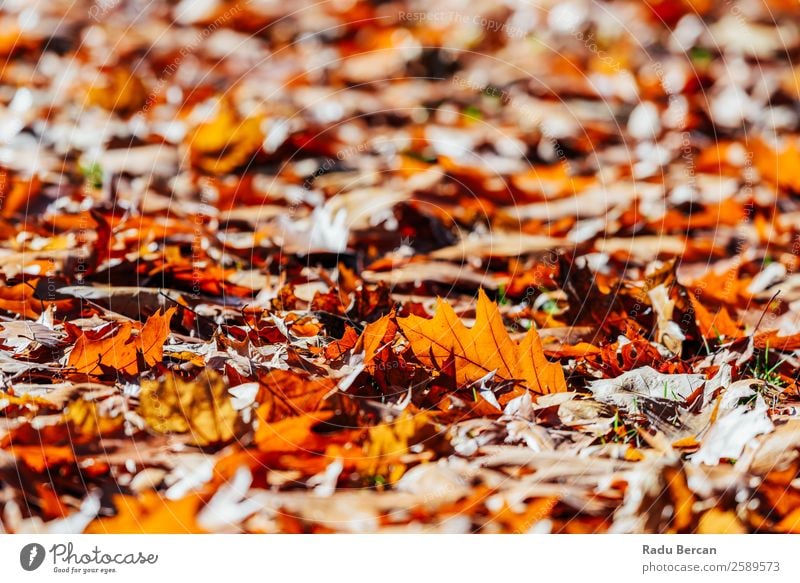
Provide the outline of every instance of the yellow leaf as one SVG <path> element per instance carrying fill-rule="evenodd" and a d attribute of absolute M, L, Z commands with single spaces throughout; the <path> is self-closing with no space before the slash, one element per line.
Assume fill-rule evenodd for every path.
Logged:
<path fill-rule="evenodd" d="M 394 421 L 390 423 L 383 423 L 370 428 L 368 437 L 364 446 L 364 466 L 361 470 L 370 475 L 379 475 L 386 476 L 388 483 L 396 482 L 405 471 L 405 467 L 400 461 L 400 457 L 408 453 L 410 443 L 429 422 L 430 416 L 425 413 L 412 414 L 407 409 Z"/>
<path fill-rule="evenodd" d="M 567 391 L 567 387 L 562 368 L 559 364 L 549 362 L 544 355 L 540 338 L 532 327 L 520 344 L 513 341 L 506 330 L 497 306 L 480 289 L 476 311 L 476 322 L 472 328 L 467 328 L 458 318 L 451 306 L 438 298 L 435 318 L 427 319 L 413 315 L 398 320 L 401 329 L 410 342 L 413 352 L 424 365 L 440 369 L 449 358 L 453 358 L 458 382 L 464 384 L 476 381 L 494 371 L 498 379 L 519 381 L 532 391 L 539 394 Z"/>
<path fill-rule="evenodd" d="M 629 461 L 641 461 L 645 459 L 645 455 L 641 450 L 631 447 L 624 453 L 625 459 Z"/>
<path fill-rule="evenodd" d="M 194 443 L 201 446 L 224 443 L 234 438 L 237 432 L 239 423 L 238 413 L 234 409 L 223 378 L 215 372 L 205 370 L 193 381 L 186 381 L 172 374 L 168 375 L 161 381 L 143 381 L 140 396 L 139 413 L 152 429 L 160 433 L 190 433 Z"/>
<path fill-rule="evenodd" d="M 102 413 L 99 409 L 98 405 L 94 402 L 83 399 L 78 399 L 68 404 L 64 415 L 66 421 L 71 423 L 78 432 L 83 435 L 108 435 L 116 432 L 122 429 L 124 422 L 124 418 L 120 415 L 113 417 Z"/>
<path fill-rule="evenodd" d="M 193 164 L 211 173 L 220 174 L 228 172 L 245 163 L 260 149 L 264 137 L 260 128 L 262 120 L 257 117 L 241 118 L 230 103 L 224 99 L 219 102 L 218 110 L 215 118 L 198 126 L 189 137 L 189 146 Z"/>

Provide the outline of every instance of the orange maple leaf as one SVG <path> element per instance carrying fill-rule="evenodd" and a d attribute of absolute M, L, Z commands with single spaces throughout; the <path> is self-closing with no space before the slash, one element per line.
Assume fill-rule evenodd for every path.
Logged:
<path fill-rule="evenodd" d="M 541 341 L 535 329 L 531 328 L 520 344 L 512 340 L 505 328 L 498 307 L 480 289 L 476 311 L 476 322 L 472 328 L 466 328 L 449 304 L 438 298 L 436 312 L 432 320 L 413 315 L 398 320 L 402 332 L 410 342 L 413 352 L 424 365 L 440 369 L 449 358 L 454 359 L 457 381 L 462 384 L 477 381 L 493 371 L 498 379 L 519 381 L 532 391 L 541 394 L 566 391 L 567 387 L 562 368 L 559 364 L 549 362 L 543 352 Z"/>
<path fill-rule="evenodd" d="M 124 321 L 111 336 L 95 339 L 85 333 L 79 336 L 68 360 L 68 366 L 74 368 L 75 372 L 97 376 L 103 373 L 102 365 L 129 374 L 139 373 L 138 355 L 141 354 L 146 365 L 152 366 L 163 359 L 163 345 L 169 333 L 169 322 L 177 308 L 170 308 L 163 313 L 159 312 L 151 316 L 144 325 L 138 335 L 133 336 L 133 323 Z"/>

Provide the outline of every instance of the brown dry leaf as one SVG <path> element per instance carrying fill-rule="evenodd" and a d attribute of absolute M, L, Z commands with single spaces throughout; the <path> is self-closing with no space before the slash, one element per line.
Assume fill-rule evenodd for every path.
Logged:
<path fill-rule="evenodd" d="M 417 358 L 427 366 L 441 368 L 449 358 L 454 358 L 458 383 L 465 384 L 477 381 L 493 371 L 499 379 L 520 381 L 531 391 L 542 394 L 566 391 L 567 387 L 563 371 L 559 364 L 549 362 L 544 355 L 540 339 L 535 329 L 531 328 L 519 344 L 511 339 L 505 327 L 497 305 L 491 302 L 484 292 L 480 289 L 476 311 L 476 322 L 472 328 L 465 327 L 451 307 L 441 299 L 437 300 L 436 315 L 430 320 L 415 315 L 398 319 L 401 330 L 408 339 Z"/>
<path fill-rule="evenodd" d="M 150 428 L 160 433 L 189 433 L 194 444 L 201 446 L 225 443 L 233 439 L 238 432 L 239 416 L 233 406 L 223 378 L 213 371 L 206 369 L 195 379 L 188 382 L 170 373 L 160 381 L 143 381 L 141 390 L 139 412 Z"/>
<path fill-rule="evenodd" d="M 104 373 L 102 365 L 127 374 L 136 374 L 139 370 L 139 354 L 147 366 L 152 366 L 163 359 L 163 346 L 169 334 L 169 323 L 177 308 L 170 308 L 164 312 L 159 312 L 150 317 L 137 335 L 133 337 L 133 325 L 129 322 L 123 322 L 112 335 L 94 339 L 84 331 L 78 339 L 68 361 L 68 366 L 74 368 L 77 373 L 98 376 Z"/>
<path fill-rule="evenodd" d="M 617 0 L 610 8 L 661 49 L 650 56 L 625 31 L 604 27 L 605 11 L 582 6 L 560 54 L 533 49 L 525 37 L 551 37 L 564 3 L 548 2 L 533 21 L 522 3 L 470 2 L 475 14 L 525 26 L 521 36 L 476 28 L 473 22 L 381 17 L 379 3 L 338 1 L 292 16 L 296 1 L 249 9 L 241 1 L 169 2 L 155 11 L 121 0 L 102 19 L 66 10 L 70 2 L 2 3 L 0 27 L 0 211 L 0 531 L 82 530 L 99 500 L 101 517 L 89 530 L 124 532 L 247 531 L 682 532 L 800 532 L 800 401 L 798 369 L 800 285 L 800 123 L 790 99 L 800 94 L 796 0 L 741 0 L 739 18 L 708 0 Z M 300 44 L 323 23 L 339 31 Z M 602 54 L 587 40 L 603 28 Z M 396 0 L 392 9 L 413 10 L 419 3 Z M 257 31 L 279 21 L 278 36 Z M 734 78 L 721 65 L 736 60 Z"/>
<path fill-rule="evenodd" d="M 151 491 L 145 491 L 140 496 L 114 495 L 114 501 L 118 515 L 108 518 L 100 518 L 89 524 L 85 531 L 86 534 L 104 534 L 108 533 L 125 534 L 163 534 L 204 533 L 195 520 L 202 501 L 197 496 L 189 495 L 177 500 L 168 500 Z"/>

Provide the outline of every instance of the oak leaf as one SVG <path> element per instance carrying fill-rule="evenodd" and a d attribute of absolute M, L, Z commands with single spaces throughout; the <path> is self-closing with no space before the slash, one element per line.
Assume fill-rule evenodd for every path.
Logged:
<path fill-rule="evenodd" d="M 425 365 L 440 369 L 450 357 L 454 360 L 457 382 L 463 384 L 474 382 L 493 372 L 498 379 L 519 381 L 532 392 L 542 394 L 566 391 L 567 387 L 561 365 L 546 360 L 538 334 L 532 327 L 520 344 L 511 339 L 504 326 L 498 307 L 480 289 L 476 311 L 476 323 L 469 329 L 460 320 L 451 306 L 438 298 L 435 316 L 430 320 L 415 315 L 397 319 L 401 329 L 408 340 L 415 355 Z"/>
<path fill-rule="evenodd" d="M 159 312 L 150 317 L 144 325 L 138 335 L 133 336 L 133 324 L 127 321 L 120 324 L 112 334 L 98 338 L 84 331 L 78 338 L 68 360 L 68 366 L 74 368 L 75 372 L 97 376 L 103 375 L 103 366 L 112 368 L 127 374 L 136 374 L 139 370 L 139 354 L 147 366 L 152 366 L 163 359 L 163 345 L 169 334 L 169 321 L 177 308 L 170 308 L 163 313 Z"/>

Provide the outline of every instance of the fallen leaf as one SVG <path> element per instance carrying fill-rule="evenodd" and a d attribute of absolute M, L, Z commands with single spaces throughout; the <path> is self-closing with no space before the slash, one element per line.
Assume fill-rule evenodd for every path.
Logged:
<path fill-rule="evenodd" d="M 740 457 L 747 446 L 753 444 L 757 436 L 772 432 L 774 426 L 769 417 L 766 404 L 762 396 L 749 389 L 744 389 L 740 392 L 736 390 L 736 384 L 730 386 L 718 400 L 718 415 L 706 433 L 699 437 L 701 444 L 700 448 L 691 458 L 694 464 L 716 465 L 725 459 L 736 460 Z M 752 408 L 737 404 L 740 399 L 754 399 Z M 729 409 L 724 403 L 727 395 L 730 405 Z"/>
<path fill-rule="evenodd" d="M 103 75 L 99 75 L 96 83 L 90 87 L 87 93 L 87 102 L 91 105 L 97 105 L 108 111 L 113 111 L 126 115 L 132 114 L 145 105 L 146 97 L 146 90 L 140 78 L 122 67 L 115 67 Z"/>
<path fill-rule="evenodd" d="M 260 128 L 262 120 L 257 117 L 242 118 L 235 110 L 234 106 L 226 99 L 221 99 L 214 118 L 199 125 L 189 136 L 187 140 L 193 164 L 206 171 L 217 174 L 224 174 L 245 163 L 259 150 L 264 138 Z"/>
<path fill-rule="evenodd" d="M 64 419 L 71 424 L 73 428 L 83 435 L 99 436 L 112 434 L 121 430 L 124 424 L 124 416 L 118 415 L 113 417 L 105 414 L 100 408 L 97 403 L 83 399 L 78 399 L 68 404 Z"/>
<path fill-rule="evenodd" d="M 324 398 L 336 389 L 336 385 L 332 380 L 325 378 L 314 378 L 291 371 L 273 370 L 260 378 L 260 389 L 255 399 L 259 404 L 259 417 L 266 422 L 277 421 L 284 418 L 313 412 L 319 410 L 323 404 Z"/>
<path fill-rule="evenodd" d="M 111 334 L 107 334 L 99 338 L 93 338 L 91 334 L 84 332 L 80 335 L 69 357 L 68 364 L 75 372 L 96 376 L 104 374 L 103 366 L 128 374 L 136 374 L 139 370 L 139 355 L 148 367 L 162 361 L 164 343 L 169 334 L 169 323 L 177 308 L 172 307 L 164 312 L 159 312 L 150 317 L 137 335 L 133 335 L 133 324 L 126 321 L 116 327 Z"/>
<path fill-rule="evenodd" d="M 393 484 L 399 480 L 405 471 L 405 466 L 401 461 L 401 457 L 409 451 L 410 444 L 415 439 L 419 439 L 419 435 L 422 429 L 430 424 L 430 415 L 423 413 L 414 414 L 405 410 L 397 419 L 390 423 L 383 423 L 370 428 L 368 437 L 364 446 L 364 458 L 360 468 L 370 476 L 381 476 L 388 484 Z"/>
<path fill-rule="evenodd" d="M 741 337 L 742 333 L 738 325 L 731 317 L 727 309 L 723 305 L 714 315 L 707 309 L 701 303 L 694 295 L 690 294 L 691 302 L 695 312 L 695 318 L 699 328 L 705 339 L 716 339 L 721 337 L 730 338 L 736 338 Z"/>
<path fill-rule="evenodd" d="M 426 366 L 441 368 L 450 357 L 454 359 L 458 384 L 463 384 L 477 381 L 493 371 L 498 379 L 520 381 L 530 390 L 539 394 L 566 391 L 567 387 L 562 368 L 559 364 L 549 362 L 544 355 L 540 339 L 535 329 L 531 328 L 520 343 L 513 342 L 505 328 L 498 307 L 480 290 L 476 310 L 476 321 L 472 328 L 468 328 L 460 321 L 452 308 L 439 297 L 437 301 L 436 314 L 431 320 L 414 315 L 397 320 L 403 333 L 409 340 L 415 355 Z"/>
<path fill-rule="evenodd" d="M 140 396 L 139 412 L 150 428 L 159 433 L 189 433 L 193 443 L 202 446 L 219 444 L 228 442 L 236 436 L 238 429 L 238 414 L 228 393 L 224 379 L 214 371 L 206 370 L 189 382 L 170 373 L 158 381 L 143 381 Z"/>
<path fill-rule="evenodd" d="M 59 446 L 42 444 L 40 445 L 13 445 L 8 449 L 12 454 L 29 467 L 36 472 L 40 473 L 44 472 L 49 468 L 55 465 L 68 463 L 72 463 L 76 460 L 72 445 Z"/>
<path fill-rule="evenodd" d="M 364 357 L 364 363 L 367 365 L 371 364 L 377 353 L 392 342 L 397 331 L 397 327 L 394 310 L 390 313 L 373 322 L 366 325 L 360 337 L 359 342 L 356 348 L 363 347 Z"/>
<path fill-rule="evenodd" d="M 702 374 L 666 374 L 660 373 L 650 367 L 642 367 L 623 374 L 615 378 L 593 381 L 589 382 L 589 388 L 598 401 L 615 403 L 628 402 L 636 395 L 673 400 L 682 400 L 687 398 L 705 382 Z"/>
<path fill-rule="evenodd" d="M 263 414 L 269 410 L 260 408 L 258 412 L 259 422 L 254 439 L 259 451 L 272 453 L 279 452 L 294 452 L 298 450 L 308 450 L 321 447 L 325 449 L 325 440 L 318 437 L 312 432 L 312 427 L 329 419 L 333 416 L 333 411 L 321 411 L 311 414 L 291 417 L 271 423 L 265 421 Z"/>
<path fill-rule="evenodd" d="M 203 500 L 195 495 L 188 495 L 177 500 L 169 500 L 152 491 L 146 490 L 140 496 L 114 495 L 114 504 L 117 511 L 116 516 L 98 519 L 90 523 L 84 532 L 88 534 L 180 534 L 205 532 L 198 525 L 195 518 Z"/>

